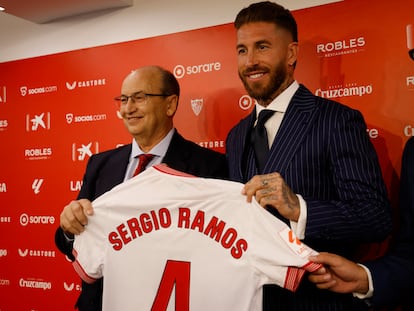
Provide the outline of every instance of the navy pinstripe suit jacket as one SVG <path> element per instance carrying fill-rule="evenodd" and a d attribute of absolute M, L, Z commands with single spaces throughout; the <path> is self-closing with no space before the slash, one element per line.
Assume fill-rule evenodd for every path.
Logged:
<path fill-rule="evenodd" d="M 336 102 L 314 95 L 301 84 L 289 105 L 274 141 L 270 149 L 270 156 L 263 173 L 279 172 L 287 183 L 295 193 L 302 195 L 307 205 L 307 220 L 304 242 L 319 251 L 328 251 L 341 254 L 350 258 L 353 250 L 360 243 L 382 241 L 391 231 L 391 210 L 377 155 L 366 131 L 366 125 L 361 113 Z M 230 179 L 242 182 L 246 182 L 257 173 L 253 152 L 249 145 L 247 138 L 256 118 L 256 112 L 253 111 L 230 131 L 226 141 L 226 151 Z M 303 299 L 304 303 L 288 307 L 289 301 L 280 302 L 278 310 L 345 310 L 336 303 L 324 309 L 320 295 L 324 291 L 312 290 L 312 300 L 318 308 L 313 309 L 310 300 Z M 298 300 L 301 290 L 299 294 L 292 295 L 292 300 Z M 315 286 L 308 284 L 308 289 Z M 341 300 L 336 297 L 332 301 Z"/>

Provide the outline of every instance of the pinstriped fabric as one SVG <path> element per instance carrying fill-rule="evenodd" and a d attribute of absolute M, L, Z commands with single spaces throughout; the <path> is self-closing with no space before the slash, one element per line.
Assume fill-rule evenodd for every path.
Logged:
<path fill-rule="evenodd" d="M 331 251 L 349 257 L 359 243 L 382 241 L 391 231 L 391 211 L 376 152 L 366 132 L 366 125 L 361 113 L 338 103 L 314 96 L 311 92 L 301 85 L 290 103 L 271 148 L 269 159 L 264 168 L 264 173 L 279 172 L 294 192 L 302 195 L 306 202 L 308 213 L 304 242 L 319 251 Z M 226 150 L 231 179 L 238 181 L 245 182 L 257 173 L 253 154 L 246 143 L 245 138 L 255 119 L 254 111 L 231 130 L 226 140 Z M 273 310 L 343 310 L 338 307 L 319 309 L 318 296 L 320 291 L 313 292 L 310 298 L 306 290 L 300 294 L 294 294 L 294 297 L 308 297 L 299 299 L 310 304 L 306 307 L 281 308 Z M 243 154 L 246 155 L 246 175 L 242 171 Z M 282 299 L 288 306 L 292 303 Z M 315 302 L 317 309 L 312 309 Z M 330 306 L 337 304 L 331 301 Z"/>

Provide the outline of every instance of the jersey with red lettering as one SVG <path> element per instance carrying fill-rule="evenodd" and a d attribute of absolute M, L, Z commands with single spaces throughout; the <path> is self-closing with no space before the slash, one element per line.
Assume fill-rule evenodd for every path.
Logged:
<path fill-rule="evenodd" d="M 298 240 L 287 225 L 273 216 L 255 201 L 248 203 L 245 196 L 241 194 L 242 184 L 223 180 L 194 177 L 171 169 L 163 165 L 158 165 L 125 182 L 93 201 L 94 215 L 90 217 L 86 230 L 74 239 L 74 268 L 84 281 L 91 282 L 104 276 L 103 310 L 182 310 L 226 310 L 261 310 L 262 286 L 266 284 L 275 284 L 294 291 L 300 283 L 305 270 L 313 271 L 321 266 L 307 260 L 309 255 L 317 253 Z"/>

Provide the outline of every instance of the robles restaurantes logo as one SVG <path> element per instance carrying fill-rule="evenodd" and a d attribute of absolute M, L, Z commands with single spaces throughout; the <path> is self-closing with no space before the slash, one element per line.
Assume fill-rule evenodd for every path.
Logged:
<path fill-rule="evenodd" d="M 409 90 L 414 90 L 414 76 L 410 76 L 406 77 L 406 84 Z"/>
<path fill-rule="evenodd" d="M 356 38 L 344 39 L 332 42 L 328 42 L 320 43 L 316 45 L 316 51 L 318 55 L 325 57 L 331 57 L 344 55 L 356 53 L 362 51 L 366 44 L 365 38 L 361 36 Z"/>
<path fill-rule="evenodd" d="M 105 78 L 101 78 L 99 79 L 86 80 L 80 81 L 76 81 L 66 82 L 66 88 L 71 91 L 76 89 L 77 88 L 84 88 L 93 87 L 102 86 L 106 85 L 106 80 Z"/>
<path fill-rule="evenodd" d="M 6 130 L 8 126 L 8 120 L 6 119 L 1 120 L 0 118 L 0 131 Z"/>
<path fill-rule="evenodd" d="M 40 148 L 35 148 L 25 149 L 24 154 L 26 160 L 46 160 L 51 158 L 53 152 L 51 147 L 42 147 Z"/>
<path fill-rule="evenodd" d="M 188 75 L 192 75 L 204 73 L 210 73 L 216 71 L 220 71 L 221 69 L 221 63 L 219 62 L 210 62 L 212 63 L 208 63 L 196 65 L 182 66 L 184 65 L 176 65 L 173 70 L 173 73 L 176 78 L 179 79 L 183 78 L 186 74 Z"/>

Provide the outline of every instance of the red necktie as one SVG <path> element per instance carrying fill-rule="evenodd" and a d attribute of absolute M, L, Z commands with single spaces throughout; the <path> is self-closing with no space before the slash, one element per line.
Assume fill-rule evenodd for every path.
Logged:
<path fill-rule="evenodd" d="M 139 161 L 137 167 L 134 172 L 133 176 L 135 176 L 144 171 L 149 162 L 153 159 L 154 155 L 150 154 L 142 154 L 138 156 Z"/>

